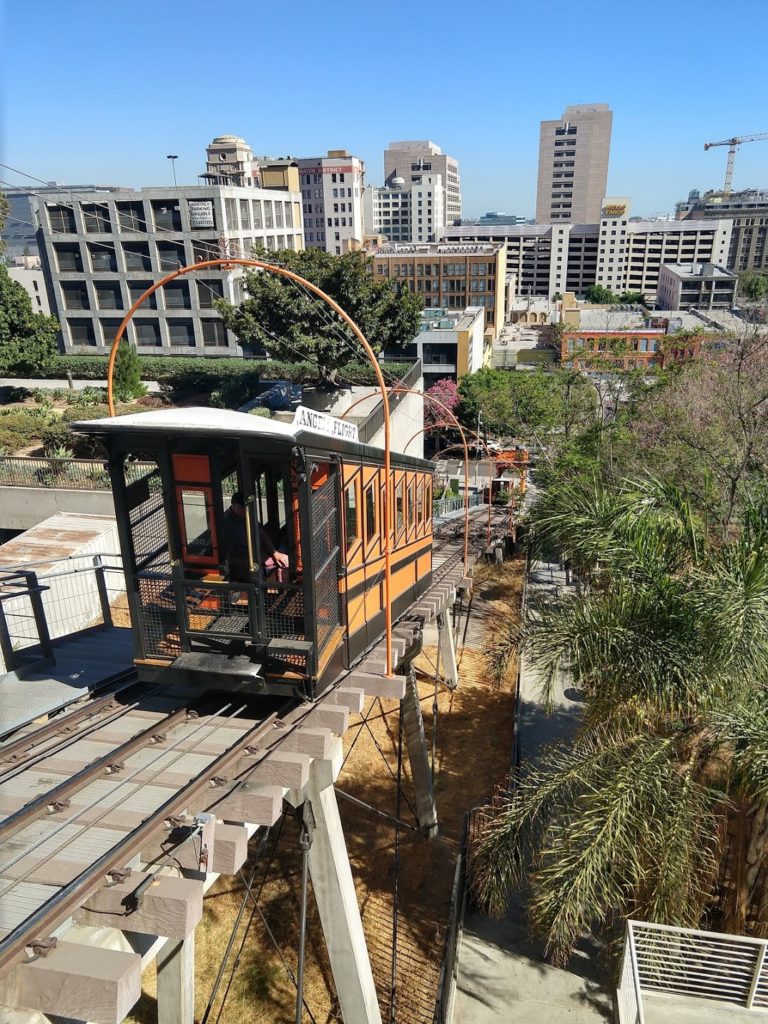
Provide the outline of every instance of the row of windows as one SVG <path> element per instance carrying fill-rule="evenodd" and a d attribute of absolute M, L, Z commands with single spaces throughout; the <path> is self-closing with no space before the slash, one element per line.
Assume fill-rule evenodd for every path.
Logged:
<path fill-rule="evenodd" d="M 378 475 L 365 486 L 361 505 L 361 478 L 358 472 L 344 489 L 344 504 L 346 549 L 348 554 L 364 536 L 366 550 L 380 537 L 383 517 L 383 504 L 380 500 L 380 488 Z M 405 535 L 410 540 L 428 531 L 432 516 L 432 479 L 417 478 L 413 473 L 408 480 L 403 472 L 391 474 L 394 487 L 394 520 L 395 544 Z M 362 508 L 362 515 L 357 511 Z"/>
<path fill-rule="evenodd" d="M 80 207 L 85 234 L 110 234 L 115 232 L 142 233 L 153 230 L 159 232 L 181 232 L 185 230 L 180 202 L 171 200 L 153 200 L 146 204 L 141 201 L 115 201 L 114 215 L 109 205 L 82 203 Z M 234 231 L 278 227 L 294 227 L 292 202 L 277 200 L 260 200 L 225 198 L 226 227 Z M 197 207 L 189 210 L 188 224 L 193 231 L 197 225 L 205 230 L 219 230 L 224 226 L 217 224 L 217 213 L 214 200 L 197 200 Z M 77 233 L 77 221 L 73 206 L 46 206 L 51 231 L 55 233 Z M 196 222 L 200 215 L 199 209 L 204 203 L 207 207 L 204 225 Z"/>
<path fill-rule="evenodd" d="M 69 346 L 110 347 L 121 323 L 120 319 L 101 318 L 95 323 L 90 319 L 69 318 L 64 320 L 63 326 L 69 331 Z M 127 326 L 126 337 L 140 348 L 151 348 L 162 347 L 161 321 L 136 318 Z M 196 347 L 196 336 L 194 320 L 164 320 L 166 335 L 165 344 L 175 347 Z M 199 322 L 203 347 L 226 347 L 228 343 L 225 326 L 219 319 L 204 319 Z"/>
<path fill-rule="evenodd" d="M 147 308 L 158 309 L 158 296 L 163 309 L 192 309 L 192 296 L 190 286 L 196 289 L 198 308 L 213 309 L 215 301 L 223 296 L 222 280 L 197 278 L 194 282 L 173 280 L 155 292 L 144 302 Z M 134 304 L 151 285 L 151 281 L 130 281 L 125 284 L 126 292 L 119 281 L 92 281 L 95 300 L 95 308 L 123 310 Z M 92 302 L 86 281 L 60 283 L 64 309 L 69 310 L 77 309 L 86 310 L 92 308 Z"/>
<path fill-rule="evenodd" d="M 280 234 L 265 237 L 246 237 L 240 240 L 230 239 L 226 241 L 226 253 L 223 253 L 218 242 L 195 239 L 191 243 L 191 247 L 182 242 L 169 241 L 157 242 L 124 242 L 118 245 L 110 242 L 94 244 L 86 242 L 86 251 L 91 270 L 95 272 L 130 272 L 171 271 L 190 263 L 214 259 L 224 255 L 234 256 L 248 255 L 255 245 L 264 244 L 267 249 L 297 248 L 295 236 Z M 66 243 L 55 243 L 53 248 L 59 273 L 80 272 L 84 270 L 83 251 L 79 242 Z M 122 265 L 118 266 L 118 255 L 122 253 Z"/>

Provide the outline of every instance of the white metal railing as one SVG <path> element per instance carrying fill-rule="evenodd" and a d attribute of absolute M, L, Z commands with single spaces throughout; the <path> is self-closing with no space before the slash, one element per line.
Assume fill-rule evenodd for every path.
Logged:
<path fill-rule="evenodd" d="M 463 496 L 454 496 L 436 499 L 433 504 L 433 516 L 438 518 L 447 514 L 464 509 L 465 501 Z M 484 503 L 484 498 L 482 494 L 478 493 L 472 493 L 469 497 L 469 508 L 476 507 Z"/>
<path fill-rule="evenodd" d="M 657 993 L 672 996 L 716 1000 L 752 1010 L 768 1010 L 768 940 L 628 920 L 625 946 L 617 997 L 620 1024 L 644 1024 L 643 993 Z"/>

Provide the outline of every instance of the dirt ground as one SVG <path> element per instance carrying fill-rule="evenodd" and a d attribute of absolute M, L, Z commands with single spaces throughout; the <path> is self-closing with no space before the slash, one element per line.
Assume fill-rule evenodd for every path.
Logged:
<path fill-rule="evenodd" d="M 435 648 L 427 647 L 417 663 L 427 745 L 435 751 L 434 780 L 440 827 L 440 837 L 430 841 L 414 830 L 413 797 L 405 745 L 403 749 L 400 827 L 339 797 L 339 804 L 383 1018 L 402 1024 L 425 1024 L 432 1021 L 454 876 L 466 811 L 486 800 L 508 771 L 512 741 L 515 665 L 511 658 L 504 686 L 491 684 L 489 640 L 501 626 L 518 619 L 523 563 L 512 562 L 500 567 L 478 567 L 469 628 L 460 622 L 456 639 L 467 638 L 460 656 L 460 685 L 453 693 L 438 683 L 435 715 Z M 296 992 L 292 976 L 296 969 L 301 866 L 298 822 L 288 817 L 273 832 L 257 863 L 256 839 L 243 875 L 249 878 L 255 862 L 258 911 L 247 902 L 227 969 L 209 1020 L 226 1024 L 293 1024 Z M 393 817 L 399 812 L 396 786 L 399 715 L 399 702 L 372 700 L 351 723 L 345 738 L 346 761 L 336 788 Z M 244 894 L 242 879 L 221 878 L 206 897 L 204 919 L 197 931 L 196 1020 L 201 1021 Z M 305 984 L 305 1020 L 325 1024 L 341 1020 L 320 924 L 310 891 Z M 156 1013 L 154 966 L 145 973 L 143 997 L 129 1024 L 155 1024 Z M 397 876 L 397 958 L 394 974 L 395 1013 L 390 1014 L 393 991 L 393 892 Z"/>

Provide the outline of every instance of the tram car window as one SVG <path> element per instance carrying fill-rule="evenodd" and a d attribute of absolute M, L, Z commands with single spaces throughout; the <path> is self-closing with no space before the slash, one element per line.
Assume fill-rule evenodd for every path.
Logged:
<path fill-rule="evenodd" d="M 142 680 L 177 679 L 196 686 L 257 693 L 314 697 L 379 641 L 384 632 L 384 453 L 381 449 L 272 420 L 229 411 L 206 408 L 156 411 L 73 424 L 73 430 L 100 438 L 107 450 L 135 644 L 135 661 Z M 397 617 L 431 585 L 432 462 L 391 453 L 394 535 L 391 556 L 393 618 Z"/>

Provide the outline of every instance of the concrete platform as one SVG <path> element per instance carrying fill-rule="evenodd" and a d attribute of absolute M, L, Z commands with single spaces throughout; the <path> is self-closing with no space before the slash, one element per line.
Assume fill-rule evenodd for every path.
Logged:
<path fill-rule="evenodd" d="M 757 1022 L 766 1020 L 766 1010 L 748 1010 L 730 1003 L 677 996 L 668 996 L 643 993 L 643 1005 L 645 1024 L 721 1024 L 751 1020 Z"/>
<path fill-rule="evenodd" d="M 28 668 L 23 676 L 11 672 L 0 677 L 0 736 L 36 718 L 62 708 L 86 695 L 101 684 L 132 669 L 133 649 L 131 630 L 127 628 L 113 627 L 108 629 L 98 629 L 77 634 L 54 642 L 56 662 L 43 664 L 36 668 Z"/>

